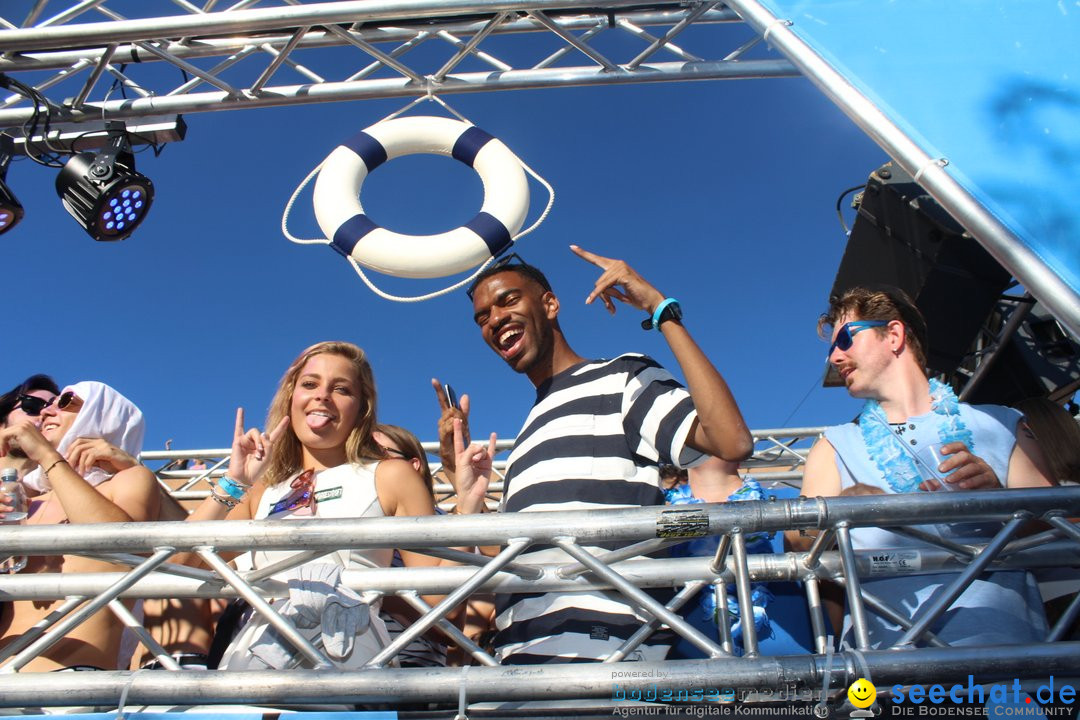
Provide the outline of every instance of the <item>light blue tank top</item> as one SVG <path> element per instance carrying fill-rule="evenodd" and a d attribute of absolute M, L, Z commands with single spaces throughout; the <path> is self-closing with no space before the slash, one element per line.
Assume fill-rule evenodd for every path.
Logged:
<path fill-rule="evenodd" d="M 1028 572 L 989 572 L 973 583 L 931 629 L 946 643 L 959 645 L 1009 644 L 1042 641 L 1048 630 L 1036 584 Z M 986 461 L 1004 485 L 1007 477 L 1009 460 L 1015 445 L 1016 426 L 1022 416 L 1014 409 L 994 405 L 974 406 L 960 404 L 961 418 L 973 435 L 976 455 Z M 867 450 L 858 425 L 849 423 L 827 429 L 824 435 L 835 450 L 842 488 L 847 489 L 857 483 L 877 487 L 887 494 L 895 494 Z M 863 588 L 913 619 L 937 591 L 950 582 L 956 574 L 917 575 L 923 582 L 915 582 L 912 576 L 862 579 Z M 937 413 L 930 413 L 909 418 L 903 425 L 893 425 L 894 433 L 915 452 L 927 444 L 940 442 Z M 927 547 L 924 543 L 880 528 L 853 528 L 851 535 L 854 549 L 915 549 Z M 954 523 L 947 525 L 919 526 L 922 530 L 961 542 L 987 542 L 1000 527 L 1000 523 Z M 901 628 L 885 621 L 870 611 L 868 617 L 871 643 L 874 648 L 890 647 L 902 634 Z M 850 618 L 845 618 L 845 635 L 850 643 Z"/>

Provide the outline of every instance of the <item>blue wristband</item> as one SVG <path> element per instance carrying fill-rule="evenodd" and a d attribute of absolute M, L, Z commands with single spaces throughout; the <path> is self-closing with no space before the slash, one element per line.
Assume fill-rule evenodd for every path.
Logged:
<path fill-rule="evenodd" d="M 238 483 L 227 476 L 222 476 L 218 482 L 218 486 L 234 499 L 241 500 L 246 493 L 246 488 L 239 485 Z"/>
<path fill-rule="evenodd" d="M 659 325 L 659 319 L 664 309 L 668 306 L 674 303 L 678 303 L 677 299 L 669 297 L 659 303 L 652 314 L 652 329 L 658 329 Z"/>

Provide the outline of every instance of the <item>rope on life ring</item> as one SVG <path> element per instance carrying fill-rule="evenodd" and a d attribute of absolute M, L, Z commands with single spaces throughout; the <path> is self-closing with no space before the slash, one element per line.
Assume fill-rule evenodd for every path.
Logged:
<path fill-rule="evenodd" d="M 499 140 L 470 123 L 441 117 L 412 116 L 383 121 L 363 130 L 334 149 L 322 164 L 313 191 L 313 204 L 317 221 L 335 251 L 372 270 L 399 277 L 416 278 L 442 277 L 468 270 L 503 252 L 514 240 L 528 212 L 529 189 L 521 161 Z M 419 153 L 447 155 L 475 169 L 483 184 L 484 200 L 478 215 L 464 225 L 444 233 L 429 235 L 406 235 L 379 226 L 366 215 L 358 197 L 365 178 L 379 165 L 394 158 Z"/>

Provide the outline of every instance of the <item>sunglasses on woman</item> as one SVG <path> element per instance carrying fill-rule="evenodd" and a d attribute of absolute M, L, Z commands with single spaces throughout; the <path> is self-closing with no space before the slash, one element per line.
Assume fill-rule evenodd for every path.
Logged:
<path fill-rule="evenodd" d="M 39 416 L 44 409 L 56 403 L 57 409 L 62 410 L 68 407 L 76 397 L 74 391 L 67 391 L 62 394 L 48 400 L 35 396 L 23 394 L 19 394 L 17 408 L 22 410 L 27 416 Z"/>
<path fill-rule="evenodd" d="M 299 516 L 315 516 L 317 501 L 315 494 L 315 471 L 309 469 L 302 473 L 291 482 L 289 494 L 270 508 L 270 515 L 290 511 Z"/>
<path fill-rule="evenodd" d="M 883 326 L 889 323 L 885 321 L 856 321 L 847 323 L 840 328 L 835 339 L 829 349 L 827 357 L 831 357 L 834 350 L 838 348 L 842 351 L 846 351 L 850 349 L 853 343 L 854 336 L 863 330 L 870 328 Z"/>

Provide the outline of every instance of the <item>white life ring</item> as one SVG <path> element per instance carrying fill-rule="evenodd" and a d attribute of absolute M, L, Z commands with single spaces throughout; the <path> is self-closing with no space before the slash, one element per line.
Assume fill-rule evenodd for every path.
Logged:
<path fill-rule="evenodd" d="M 520 161 L 502 142 L 477 127 L 449 118 L 413 116 L 375 123 L 337 147 L 324 161 L 313 191 L 313 205 L 318 224 L 336 251 L 373 270 L 398 277 L 421 278 L 441 277 L 468 270 L 507 248 L 521 227 L 528 212 L 529 197 L 528 184 Z M 484 200 L 477 217 L 459 228 L 434 235 L 404 235 L 378 226 L 365 213 L 358 197 L 365 177 L 381 163 L 398 157 L 420 153 L 448 155 L 476 169 L 483 184 Z"/>

